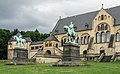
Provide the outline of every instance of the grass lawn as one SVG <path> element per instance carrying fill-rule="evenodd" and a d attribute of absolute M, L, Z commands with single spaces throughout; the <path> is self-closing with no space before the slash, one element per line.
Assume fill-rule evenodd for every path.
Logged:
<path fill-rule="evenodd" d="M 49 65 L 51 64 L 40 64 L 36 63 L 35 65 L 5 65 L 5 62 L 0 62 L 0 74 L 120 74 L 120 62 L 115 62 L 105 63 L 89 62 L 87 63 L 91 66 L 72 67 L 53 67 Z"/>

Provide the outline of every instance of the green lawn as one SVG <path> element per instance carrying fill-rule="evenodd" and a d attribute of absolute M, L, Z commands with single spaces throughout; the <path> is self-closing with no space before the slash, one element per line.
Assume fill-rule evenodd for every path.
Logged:
<path fill-rule="evenodd" d="M 27 65 L 5 65 L 5 62 L 0 62 L 0 74 L 120 74 L 120 62 L 105 63 L 89 62 L 87 63 L 91 66 L 74 67 L 53 67 L 49 65 L 51 64 L 43 64 Z"/>

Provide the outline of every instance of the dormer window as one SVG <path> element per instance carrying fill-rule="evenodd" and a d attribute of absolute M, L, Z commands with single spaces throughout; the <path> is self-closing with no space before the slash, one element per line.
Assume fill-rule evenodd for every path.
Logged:
<path fill-rule="evenodd" d="M 56 33 L 60 32 L 58 31 L 60 30 L 55 30 Z"/>
<path fill-rule="evenodd" d="M 87 23 L 85 26 L 85 29 L 88 29 L 89 25 Z"/>

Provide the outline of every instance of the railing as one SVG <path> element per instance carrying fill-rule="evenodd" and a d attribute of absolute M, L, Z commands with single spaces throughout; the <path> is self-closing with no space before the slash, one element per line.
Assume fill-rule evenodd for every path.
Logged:
<path fill-rule="evenodd" d="M 61 49 L 57 48 L 54 49 L 56 50 L 60 53 L 63 54 L 63 51 Z"/>
<path fill-rule="evenodd" d="M 98 60 L 100 63 L 105 55 L 103 52 L 98 59 Z"/>
<path fill-rule="evenodd" d="M 116 53 L 114 53 L 111 59 L 111 62 L 115 61 L 116 55 Z"/>

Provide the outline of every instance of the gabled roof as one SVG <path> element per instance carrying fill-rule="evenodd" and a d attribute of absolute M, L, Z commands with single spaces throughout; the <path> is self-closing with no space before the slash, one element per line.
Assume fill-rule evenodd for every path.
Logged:
<path fill-rule="evenodd" d="M 24 37 L 26 38 L 22 38 L 24 39 L 28 42 L 32 42 L 31 38 L 29 37 Z"/>
<path fill-rule="evenodd" d="M 120 6 L 115 6 L 117 7 L 113 7 L 105 10 L 107 11 L 107 12 L 112 15 L 115 19 L 115 25 L 119 25 L 120 23 Z"/>
<path fill-rule="evenodd" d="M 77 27 L 76 31 L 87 30 L 93 29 L 92 28 L 92 22 L 95 17 L 99 11 L 100 10 L 96 11 L 95 11 L 83 14 L 73 16 L 61 19 L 59 19 L 56 25 L 52 31 L 52 34 L 60 34 L 65 33 L 63 28 L 65 25 L 69 25 L 71 21 L 72 23 L 73 21 L 73 24 Z M 116 25 L 120 24 L 120 6 L 116 6 L 118 7 L 108 8 L 110 9 L 105 9 L 106 11 L 114 17 L 116 21 L 115 25 Z M 86 29 L 85 25 L 88 25 L 88 28 Z"/>
<path fill-rule="evenodd" d="M 45 41 L 58 41 L 58 40 L 55 36 L 51 34 L 49 37 L 44 40 Z"/>
<path fill-rule="evenodd" d="M 32 42 L 31 45 L 42 44 L 43 44 L 43 41 L 38 41 L 36 42 Z"/>

